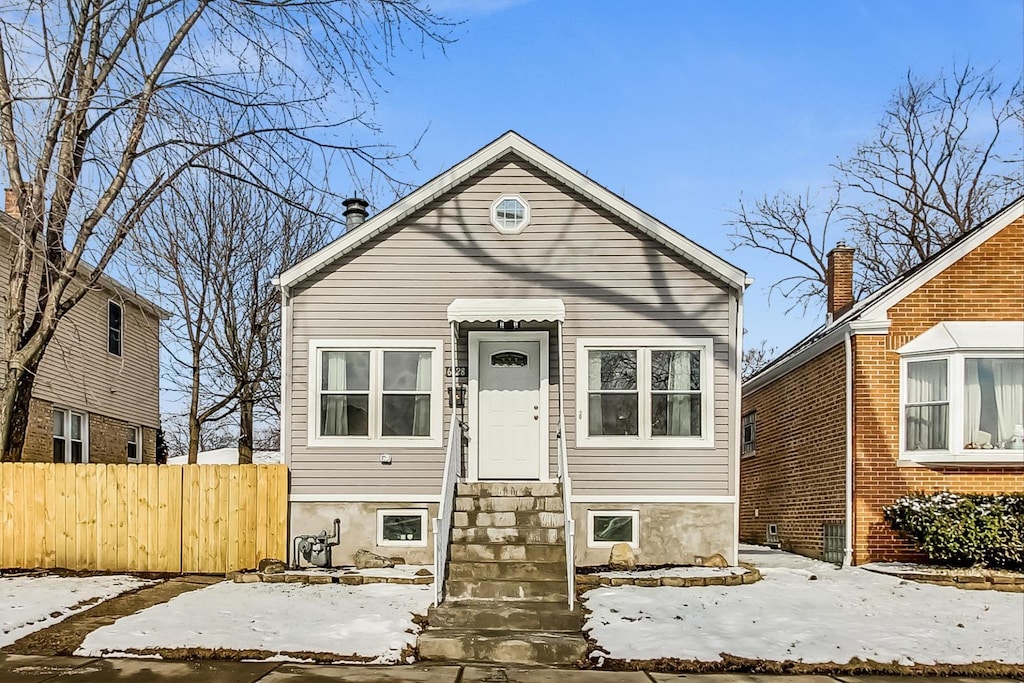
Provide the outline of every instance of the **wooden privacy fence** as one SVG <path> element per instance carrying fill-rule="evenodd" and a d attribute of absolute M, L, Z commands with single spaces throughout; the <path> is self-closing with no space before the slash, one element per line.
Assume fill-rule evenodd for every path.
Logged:
<path fill-rule="evenodd" d="M 1 463 L 0 472 L 0 568 L 59 568 L 82 570 L 190 573 L 218 573 L 256 567 L 261 558 L 285 558 L 287 543 L 287 469 L 285 465 L 188 465 L 184 466 L 24 463 Z"/>

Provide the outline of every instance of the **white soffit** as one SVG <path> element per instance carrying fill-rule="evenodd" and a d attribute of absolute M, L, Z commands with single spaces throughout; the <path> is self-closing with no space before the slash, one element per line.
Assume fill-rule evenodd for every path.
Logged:
<path fill-rule="evenodd" d="M 448 322 L 491 322 L 511 320 L 525 322 L 559 322 L 565 320 L 565 307 L 561 299 L 549 298 L 499 298 L 495 299 L 481 298 L 454 299 L 447 309 Z"/>
<path fill-rule="evenodd" d="M 939 323 L 897 350 L 902 355 L 935 352 L 943 352 L 961 350 L 1011 350 L 1024 353 L 1024 321 L 958 321 Z"/>

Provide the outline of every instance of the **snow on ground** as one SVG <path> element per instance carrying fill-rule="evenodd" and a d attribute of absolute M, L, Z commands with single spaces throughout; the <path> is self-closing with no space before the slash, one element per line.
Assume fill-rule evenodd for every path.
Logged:
<path fill-rule="evenodd" d="M 591 612 L 585 628 L 611 658 L 640 660 L 664 657 L 718 662 L 721 652 L 745 658 L 846 664 L 854 657 L 882 662 L 963 664 L 986 661 L 1024 664 L 1024 594 L 989 591 L 975 591 L 911 582 L 857 568 L 838 569 L 833 565 L 762 547 L 741 545 L 740 559 L 758 567 L 764 580 L 751 585 L 728 587 L 603 587 L 585 593 L 585 605 Z"/>
<path fill-rule="evenodd" d="M 202 451 L 197 454 L 198 464 L 238 464 L 238 450 L 236 446 L 207 451 Z M 280 464 L 282 460 L 281 451 L 253 451 L 253 464 Z M 167 464 L 172 465 L 188 465 L 188 455 L 185 455 L 168 457 Z"/>
<path fill-rule="evenodd" d="M 6 646 L 29 634 L 57 623 L 100 602 L 128 591 L 150 585 L 155 582 L 122 575 L 81 577 L 66 577 L 46 575 L 0 577 L 0 646 Z"/>
<path fill-rule="evenodd" d="M 747 569 L 740 567 L 727 567 L 723 568 L 692 566 L 680 566 L 649 570 L 613 571 L 596 572 L 596 576 L 611 578 L 653 578 L 680 577 L 684 578 L 741 575 L 747 573 Z"/>
<path fill-rule="evenodd" d="M 425 614 L 433 598 L 432 586 L 384 584 L 349 586 L 333 584 L 259 583 L 221 582 L 207 588 L 182 594 L 165 603 L 121 619 L 88 635 L 75 654 L 82 656 L 119 656 L 130 650 L 197 648 L 268 651 L 275 653 L 317 652 L 356 658 L 367 658 L 378 664 L 397 663 L 404 648 L 414 645 L 419 628 L 413 621 L 413 614 Z"/>

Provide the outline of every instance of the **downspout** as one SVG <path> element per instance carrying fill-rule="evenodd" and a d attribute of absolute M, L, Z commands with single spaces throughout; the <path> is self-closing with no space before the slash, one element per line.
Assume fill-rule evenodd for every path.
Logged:
<path fill-rule="evenodd" d="M 845 360 L 845 503 L 844 526 L 844 553 L 843 566 L 848 567 L 852 565 L 853 555 L 853 409 L 853 359 L 851 334 L 849 330 L 844 334 Z"/>
<path fill-rule="evenodd" d="M 741 381 L 739 375 L 742 366 L 743 314 L 743 299 L 744 289 L 737 290 L 736 299 L 736 316 L 734 362 L 730 392 L 731 396 L 730 423 L 732 427 L 732 441 L 730 445 L 732 474 L 733 538 L 732 556 L 729 560 L 731 565 L 736 566 L 739 560 L 740 499 L 740 438 L 741 434 L 740 415 L 742 411 L 741 404 Z M 746 287 L 753 282 L 748 278 L 745 282 Z"/>
<path fill-rule="evenodd" d="M 291 359 L 290 355 L 291 345 L 291 331 L 290 327 L 291 319 L 291 300 L 287 288 L 281 287 L 281 304 L 282 308 L 281 323 L 282 327 L 281 342 L 281 409 L 280 444 L 284 457 L 284 462 L 290 469 L 291 461 L 291 426 L 290 422 L 291 412 L 290 400 L 291 396 L 290 373 Z"/>

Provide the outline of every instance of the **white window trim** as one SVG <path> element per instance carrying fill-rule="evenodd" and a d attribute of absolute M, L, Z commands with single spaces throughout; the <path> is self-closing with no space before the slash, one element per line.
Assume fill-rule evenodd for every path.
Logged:
<path fill-rule="evenodd" d="M 443 407 L 444 378 L 443 373 L 443 341 L 418 339 L 314 339 L 309 342 L 309 364 L 312 371 L 307 375 L 308 387 L 307 426 L 308 443 L 310 447 L 335 447 L 436 448 L 442 447 Z M 430 437 L 386 437 L 374 436 L 380 433 L 383 375 L 382 363 L 373 359 L 384 350 L 420 350 L 432 352 L 431 365 L 431 394 L 430 406 L 431 414 Z M 323 351 L 340 351 L 361 350 L 371 352 L 369 411 L 370 415 L 369 436 L 323 436 L 319 435 L 320 415 L 319 389 L 322 375 L 322 357 Z"/>
<path fill-rule="evenodd" d="M 589 548 L 610 548 L 617 544 L 625 541 L 600 541 L 595 539 L 595 535 L 594 516 L 627 516 L 632 518 L 632 530 L 633 536 L 631 540 L 627 542 L 630 547 L 635 549 L 639 547 L 639 510 L 593 510 L 587 509 L 587 542 Z"/>
<path fill-rule="evenodd" d="M 107 301 L 107 323 L 105 339 L 106 350 L 108 354 L 123 359 L 125 347 L 125 325 L 124 306 L 118 301 L 112 298 Z M 121 317 L 119 335 L 119 349 L 120 353 L 114 353 L 110 351 L 110 330 L 111 321 L 110 317 L 111 305 L 117 306 L 121 313 Z"/>
<path fill-rule="evenodd" d="M 422 508 L 400 508 L 398 509 L 378 509 L 376 519 L 376 542 L 378 546 L 387 547 L 427 547 L 427 510 Z M 384 521 L 384 516 L 419 516 L 421 525 L 420 541 L 395 541 L 383 539 Z"/>
<path fill-rule="evenodd" d="M 127 462 L 133 464 L 141 464 L 143 461 L 143 431 L 141 427 L 135 426 L 128 428 L 135 432 L 136 458 L 127 457 Z M 126 456 L 127 454 L 127 442 L 126 444 Z"/>
<path fill-rule="evenodd" d="M 577 338 L 576 355 L 576 399 L 577 411 L 576 448 L 682 448 L 705 449 L 714 448 L 714 367 L 713 340 L 709 338 L 631 337 L 609 338 L 582 338 Z M 650 435 L 650 408 L 649 365 L 648 354 L 643 351 L 659 349 L 697 350 L 701 352 L 701 387 L 702 437 L 654 437 Z M 603 349 L 638 350 L 639 432 L 638 436 L 604 436 L 590 437 L 589 432 L 589 414 L 587 351 Z"/>
<path fill-rule="evenodd" d="M 57 412 L 59 411 L 65 414 L 64 420 L 65 442 L 64 463 L 70 464 L 71 452 L 70 448 L 71 440 L 71 414 L 79 415 L 82 419 L 82 464 L 89 463 L 89 413 L 56 405 L 53 405 L 52 411 Z M 52 447 L 52 440 L 56 437 L 52 433 L 52 417 L 51 420 L 51 449 Z"/>
<path fill-rule="evenodd" d="M 531 212 L 529 203 L 519 194 L 503 194 L 494 201 L 490 207 L 489 216 L 491 224 L 500 234 L 511 235 L 520 234 L 529 225 Z M 516 228 L 508 228 L 502 225 L 496 216 L 497 209 L 500 203 L 509 199 L 513 199 L 517 201 L 524 207 L 523 220 L 521 224 Z"/>
<path fill-rule="evenodd" d="M 1024 465 L 1024 451 L 998 448 L 988 449 L 964 449 L 964 395 L 965 363 L 968 358 L 1024 358 L 1024 353 L 1011 351 L 972 350 L 959 350 L 954 352 L 949 351 L 908 354 L 901 356 L 899 372 L 899 409 L 898 450 L 900 463 L 946 465 Z M 946 360 L 947 370 L 947 386 L 949 431 L 946 438 L 950 449 L 906 451 L 906 380 L 908 362 Z"/>

